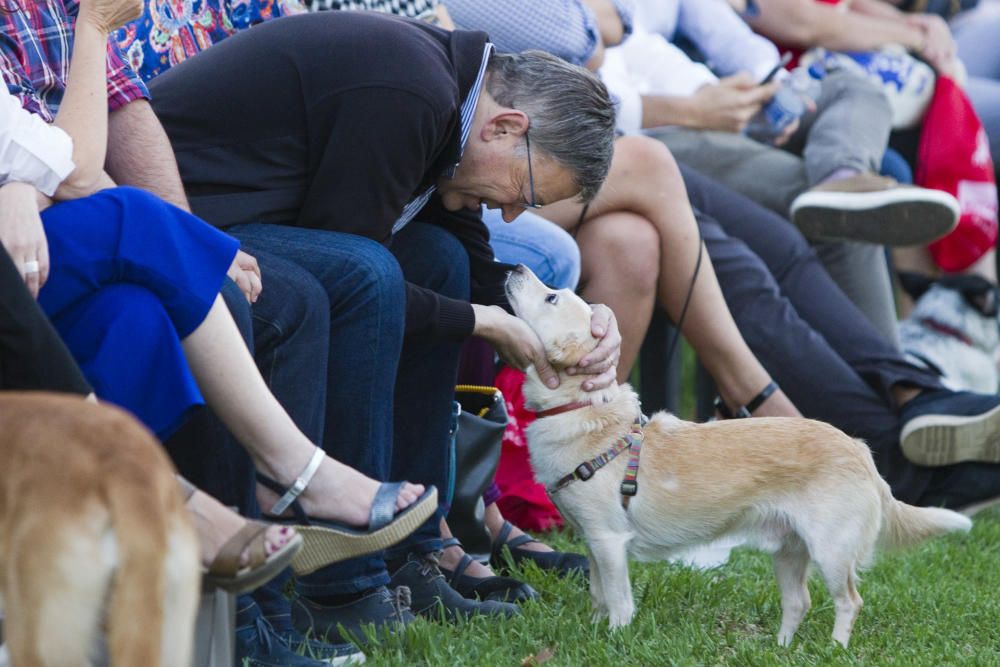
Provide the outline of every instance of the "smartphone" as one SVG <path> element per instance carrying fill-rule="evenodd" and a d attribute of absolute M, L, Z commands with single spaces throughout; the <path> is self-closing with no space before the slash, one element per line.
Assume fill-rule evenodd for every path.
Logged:
<path fill-rule="evenodd" d="M 785 52 L 779 61 L 767 74 L 761 81 L 759 85 L 764 85 L 770 82 L 778 72 L 788 64 L 792 58 L 792 54 L 789 52 Z"/>

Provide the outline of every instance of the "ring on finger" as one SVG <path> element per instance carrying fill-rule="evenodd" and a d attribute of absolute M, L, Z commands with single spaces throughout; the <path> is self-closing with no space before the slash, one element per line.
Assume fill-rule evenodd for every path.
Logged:
<path fill-rule="evenodd" d="M 40 273 L 40 266 L 38 260 L 28 260 L 23 263 L 24 272 L 28 274 Z"/>

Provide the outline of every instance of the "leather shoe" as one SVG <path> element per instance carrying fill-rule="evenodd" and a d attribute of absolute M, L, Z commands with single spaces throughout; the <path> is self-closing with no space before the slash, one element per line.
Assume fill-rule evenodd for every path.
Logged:
<path fill-rule="evenodd" d="M 408 588 L 395 586 L 391 589 L 381 585 L 357 600 L 346 604 L 334 606 L 322 605 L 302 596 L 292 602 L 292 619 L 295 629 L 308 637 L 315 637 L 329 643 L 336 644 L 351 642 L 360 646 L 368 643 L 362 627 L 374 625 L 377 632 L 394 632 L 414 621 L 415 617 L 410 610 L 410 594 Z"/>
<path fill-rule="evenodd" d="M 474 560 L 469 554 L 464 554 L 453 571 L 439 565 L 440 571 L 444 574 L 449 585 L 461 594 L 464 598 L 515 603 L 538 599 L 540 595 L 531 586 L 514 578 L 503 576 L 473 577 L 464 573 Z M 455 546 L 461 547 L 459 540 L 455 538 L 449 538 L 443 541 L 444 548 Z"/>
<path fill-rule="evenodd" d="M 548 551 L 538 551 L 521 548 L 524 544 L 538 541 L 526 534 L 507 540 L 514 526 L 509 522 L 505 522 L 494 543 L 490 564 L 496 571 L 509 571 L 512 565 L 520 565 L 526 562 L 534 562 L 538 568 L 551 571 L 560 576 L 567 577 L 581 574 L 585 579 L 589 577 L 589 561 L 585 555 L 568 552 Z"/>
<path fill-rule="evenodd" d="M 503 617 L 511 617 L 520 613 L 517 607 L 510 603 L 491 600 L 471 600 L 464 597 L 448 584 L 438 565 L 440 552 L 424 554 L 411 554 L 402 566 L 392 574 L 391 585 L 408 587 L 411 592 L 411 602 L 414 613 L 436 620 L 442 617 L 449 622 L 476 615 L 485 615 Z"/>

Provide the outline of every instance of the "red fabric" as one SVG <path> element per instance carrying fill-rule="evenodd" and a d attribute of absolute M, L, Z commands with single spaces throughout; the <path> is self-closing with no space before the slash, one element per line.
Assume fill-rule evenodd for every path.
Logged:
<path fill-rule="evenodd" d="M 497 376 L 494 384 L 504 394 L 508 415 L 508 424 L 503 437 L 500 460 L 495 480 L 502 493 L 498 505 L 504 517 L 523 530 L 542 531 L 563 527 L 563 519 L 549 498 L 543 486 L 535 480 L 531 466 L 524 430 L 535 420 L 535 414 L 525 409 L 522 391 L 524 372 L 504 367 Z"/>
<path fill-rule="evenodd" d="M 959 200 L 961 215 L 958 226 L 946 236 L 929 245 L 930 254 L 937 265 L 947 272 L 958 272 L 968 268 L 996 245 L 998 230 L 998 204 L 995 177 L 986 132 L 963 90 L 947 77 L 938 77 L 934 94 L 924 120 L 917 159 L 915 184 L 952 193 Z"/>

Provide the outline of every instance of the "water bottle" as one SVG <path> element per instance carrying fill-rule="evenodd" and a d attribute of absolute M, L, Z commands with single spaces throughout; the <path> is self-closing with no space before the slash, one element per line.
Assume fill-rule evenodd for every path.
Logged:
<path fill-rule="evenodd" d="M 783 133 L 785 129 L 804 114 L 810 103 L 814 103 L 819 95 L 821 84 L 816 74 L 821 74 L 818 69 L 815 73 L 812 67 L 807 70 L 801 67 L 796 69 L 783 79 L 780 87 L 774 96 L 748 123 L 746 133 L 753 138 L 762 141 L 772 141 Z"/>

